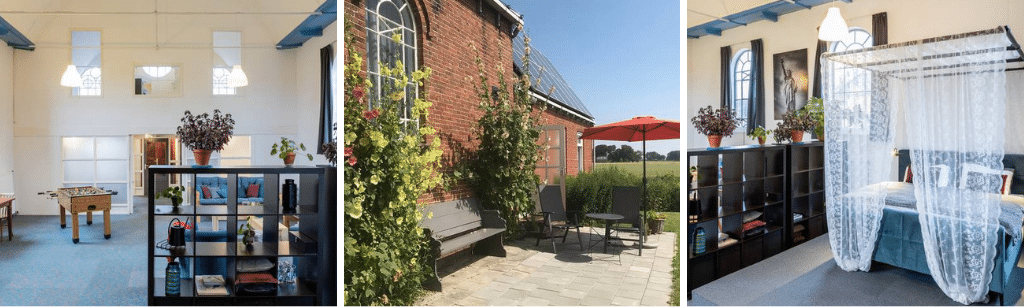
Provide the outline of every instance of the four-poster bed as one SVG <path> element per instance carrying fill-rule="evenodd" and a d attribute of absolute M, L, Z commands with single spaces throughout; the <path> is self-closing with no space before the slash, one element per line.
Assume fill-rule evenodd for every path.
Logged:
<path fill-rule="evenodd" d="M 1000 174 L 1007 168 L 1017 168 L 1015 155 L 1005 155 L 1006 72 L 1024 68 L 1024 54 L 1007 27 L 822 55 L 822 68 L 826 129 L 826 209 L 831 247 L 837 265 L 846 271 L 869 270 L 873 260 L 931 275 L 941 289 L 955 301 L 966 304 L 987 300 L 988 290 L 1001 294 L 1012 290 L 1005 287 L 1020 253 L 1021 225 L 1024 220 L 1024 198 L 1002 195 L 1000 191 L 1007 188 L 1014 193 L 1024 193 L 1024 186 L 1006 187 Z M 909 164 L 913 179 L 911 184 L 893 183 L 893 151 L 898 136 L 903 136 L 902 145 L 909 149 L 899 156 L 903 164 Z"/>

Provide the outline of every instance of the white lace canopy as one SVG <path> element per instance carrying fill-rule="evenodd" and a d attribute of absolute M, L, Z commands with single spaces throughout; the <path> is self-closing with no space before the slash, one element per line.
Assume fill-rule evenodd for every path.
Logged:
<path fill-rule="evenodd" d="M 914 187 L 928 267 L 940 288 L 955 301 L 966 304 L 985 300 L 994 262 L 1000 208 L 997 199 L 988 196 L 999 191 L 1001 181 L 990 171 L 1001 171 L 1005 145 L 1006 71 L 1024 68 L 1024 55 L 1007 27 L 822 55 L 822 84 L 825 103 L 826 141 L 826 208 L 830 242 L 836 263 L 844 270 L 869 270 L 885 203 L 884 181 L 892 181 L 894 134 L 905 133 L 911 159 Z M 895 120 L 902 120 L 906 131 L 894 131 Z M 870 82 L 869 91 L 854 91 L 865 88 L 863 82 Z"/>

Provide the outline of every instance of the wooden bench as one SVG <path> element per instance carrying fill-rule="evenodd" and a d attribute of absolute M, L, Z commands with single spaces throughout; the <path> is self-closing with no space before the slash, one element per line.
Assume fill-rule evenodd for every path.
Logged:
<path fill-rule="evenodd" d="M 506 223 L 496 210 L 482 210 L 474 197 L 428 205 L 422 208 L 423 218 L 420 224 L 430 238 L 434 271 L 423 283 L 424 287 L 433 291 L 441 291 L 442 287 L 437 272 L 437 260 L 475 244 L 472 254 L 505 257 L 506 253 L 504 249 L 501 235 L 506 229 Z"/>

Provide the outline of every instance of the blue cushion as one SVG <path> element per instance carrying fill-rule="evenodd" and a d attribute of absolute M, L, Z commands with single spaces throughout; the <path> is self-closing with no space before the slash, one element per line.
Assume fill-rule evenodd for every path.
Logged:
<path fill-rule="evenodd" d="M 263 202 L 264 188 L 264 177 L 238 177 L 238 190 L 236 191 L 239 203 L 246 202 Z M 201 186 L 216 186 L 219 188 L 217 193 L 221 198 L 200 198 L 199 203 L 203 205 L 212 204 L 226 204 L 227 192 L 227 179 L 220 177 L 198 177 L 196 180 L 196 190 L 201 191 Z M 245 198 L 245 191 L 249 184 L 257 184 L 260 186 L 257 198 Z"/>

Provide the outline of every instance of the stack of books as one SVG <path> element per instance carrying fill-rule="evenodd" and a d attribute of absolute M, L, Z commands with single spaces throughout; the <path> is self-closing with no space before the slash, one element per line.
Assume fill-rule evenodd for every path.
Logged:
<path fill-rule="evenodd" d="M 198 275 L 195 280 L 196 292 L 197 295 L 206 296 L 224 296 L 228 295 L 226 284 L 223 276 L 217 275 Z"/>

